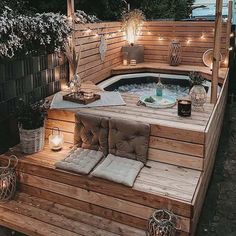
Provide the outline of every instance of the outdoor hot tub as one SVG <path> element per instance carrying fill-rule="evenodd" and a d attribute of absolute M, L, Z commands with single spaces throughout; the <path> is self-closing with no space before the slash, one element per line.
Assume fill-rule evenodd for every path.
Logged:
<path fill-rule="evenodd" d="M 177 98 L 185 96 L 189 94 L 190 87 L 191 85 L 189 76 L 181 75 L 166 74 L 152 73 L 136 73 L 134 74 L 128 74 L 113 76 L 98 84 L 99 87 L 107 91 L 118 91 L 121 93 L 128 93 L 135 94 L 139 96 L 147 95 L 151 95 L 155 94 L 156 85 L 160 77 L 164 87 L 163 94 L 167 96 L 171 96 Z M 208 97 L 210 96 L 211 82 L 205 81 L 203 85 L 206 89 Z M 219 89 L 220 92 L 220 86 Z"/>

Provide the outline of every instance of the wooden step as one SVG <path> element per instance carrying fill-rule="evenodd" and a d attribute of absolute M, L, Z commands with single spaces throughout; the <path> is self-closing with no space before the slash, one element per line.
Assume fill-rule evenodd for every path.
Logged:
<path fill-rule="evenodd" d="M 31 236 L 57 236 L 61 235 L 66 236 L 88 236 L 116 236 L 120 235 L 125 236 L 145 236 L 145 232 L 141 230 L 116 222 L 97 216 L 87 213 L 65 206 L 46 200 L 23 193 L 19 193 L 14 200 L 6 203 L 0 204 L 0 214 L 1 216 L 0 225 L 13 229 Z"/>

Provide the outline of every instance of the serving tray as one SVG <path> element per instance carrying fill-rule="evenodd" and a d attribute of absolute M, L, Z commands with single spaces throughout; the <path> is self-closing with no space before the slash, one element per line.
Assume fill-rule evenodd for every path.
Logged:
<path fill-rule="evenodd" d="M 91 103 L 95 101 L 100 99 L 102 97 L 98 94 L 93 94 L 93 97 L 88 99 L 84 97 L 84 93 L 86 92 L 81 92 L 77 93 L 73 92 L 74 93 L 70 93 L 63 96 L 63 100 L 64 100 L 72 102 L 86 105 Z"/>
<path fill-rule="evenodd" d="M 176 99 L 174 97 L 163 95 L 165 96 L 151 96 L 154 100 L 154 102 L 153 103 L 145 101 L 148 97 L 149 98 L 151 97 L 146 95 L 145 96 L 141 96 L 140 99 L 141 103 L 145 104 L 148 107 L 161 109 L 162 108 L 168 108 L 173 107 L 176 103 Z"/>

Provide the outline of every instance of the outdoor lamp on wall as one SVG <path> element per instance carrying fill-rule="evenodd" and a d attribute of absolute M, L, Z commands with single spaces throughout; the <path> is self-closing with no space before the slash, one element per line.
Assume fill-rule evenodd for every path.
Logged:
<path fill-rule="evenodd" d="M 61 133 L 59 128 L 57 127 L 56 127 L 52 129 L 52 133 L 49 137 L 49 145 L 50 149 L 54 151 L 58 151 L 62 149 L 64 142 L 64 137 L 62 133 Z"/>

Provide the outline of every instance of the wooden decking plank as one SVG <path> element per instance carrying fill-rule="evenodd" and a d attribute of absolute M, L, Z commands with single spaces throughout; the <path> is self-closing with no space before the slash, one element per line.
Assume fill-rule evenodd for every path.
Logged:
<path fill-rule="evenodd" d="M 171 151 L 179 153 L 192 155 L 195 156 L 203 157 L 204 153 L 204 150 L 203 145 L 195 144 L 181 141 L 169 139 L 162 138 L 160 137 L 150 136 L 150 138 L 149 147 L 152 148 L 164 150 Z"/>
<path fill-rule="evenodd" d="M 47 200 L 52 201 L 61 205 L 66 206 L 70 208 L 76 209 L 80 211 L 86 212 L 90 214 L 96 215 L 110 220 L 111 219 L 117 222 L 124 223 L 129 226 L 138 228 L 139 229 L 146 229 L 146 221 L 143 219 L 135 217 L 130 216 L 126 214 L 101 207 L 94 204 L 92 204 L 68 197 L 48 191 L 30 186 L 22 184 L 20 188 L 23 192 L 36 197 L 41 196 L 39 197 Z"/>
<path fill-rule="evenodd" d="M 78 200 L 87 202 L 91 204 L 95 204 L 105 208 L 111 209 L 131 216 L 136 217 L 147 220 L 155 209 L 153 208 L 142 205 L 128 201 L 113 197 L 98 193 L 90 191 L 89 192 L 83 189 L 64 184 L 35 176 L 30 175 L 22 173 L 20 173 L 21 178 L 20 182 L 28 185 L 34 187 L 39 187 L 44 190 L 53 192 L 64 196 L 73 198 Z M 183 217 L 179 217 L 182 227 L 182 231 L 188 232 L 189 219 Z"/>
<path fill-rule="evenodd" d="M 120 235 L 135 236 L 144 236 L 146 235 L 144 231 L 110 220 L 88 213 L 84 212 L 53 202 L 29 195 L 27 194 L 22 193 L 18 195 L 17 200 L 26 204 L 40 208 L 40 209 L 48 211 L 55 214 L 62 215 L 72 220 L 81 222 L 88 225 L 92 225 L 93 226 L 104 230 L 110 232 Z"/>
<path fill-rule="evenodd" d="M 193 156 L 167 151 L 150 148 L 149 147 L 148 154 L 148 159 L 154 161 L 165 163 L 174 164 L 172 165 L 180 166 L 184 167 L 198 170 L 202 170 L 203 168 L 203 158 Z"/>
<path fill-rule="evenodd" d="M 0 207 L 0 216 L 1 214 L 0 221 L 0 225 L 13 229 L 17 230 L 16 231 L 24 233 L 31 236 L 82 236 L 72 232 L 62 229 L 41 221 L 40 220 L 36 220 L 26 216 L 19 214 L 16 213 L 10 210 L 6 209 Z"/>
<path fill-rule="evenodd" d="M 26 216 L 32 219 L 35 219 L 41 221 L 45 223 L 50 223 L 50 225 L 57 227 L 62 230 L 66 230 L 68 231 L 67 235 L 74 235 L 72 234 L 87 236 L 89 235 L 94 236 L 98 236 L 102 235 L 107 236 L 118 236 L 118 234 L 112 233 L 84 223 L 66 218 L 63 214 L 59 215 L 45 210 L 40 209 L 39 207 L 26 204 L 22 202 L 10 201 L 10 202 L 0 205 L 0 208 L 9 209 L 7 210 L 15 211 L 13 212 L 19 214 L 22 216 Z"/>

